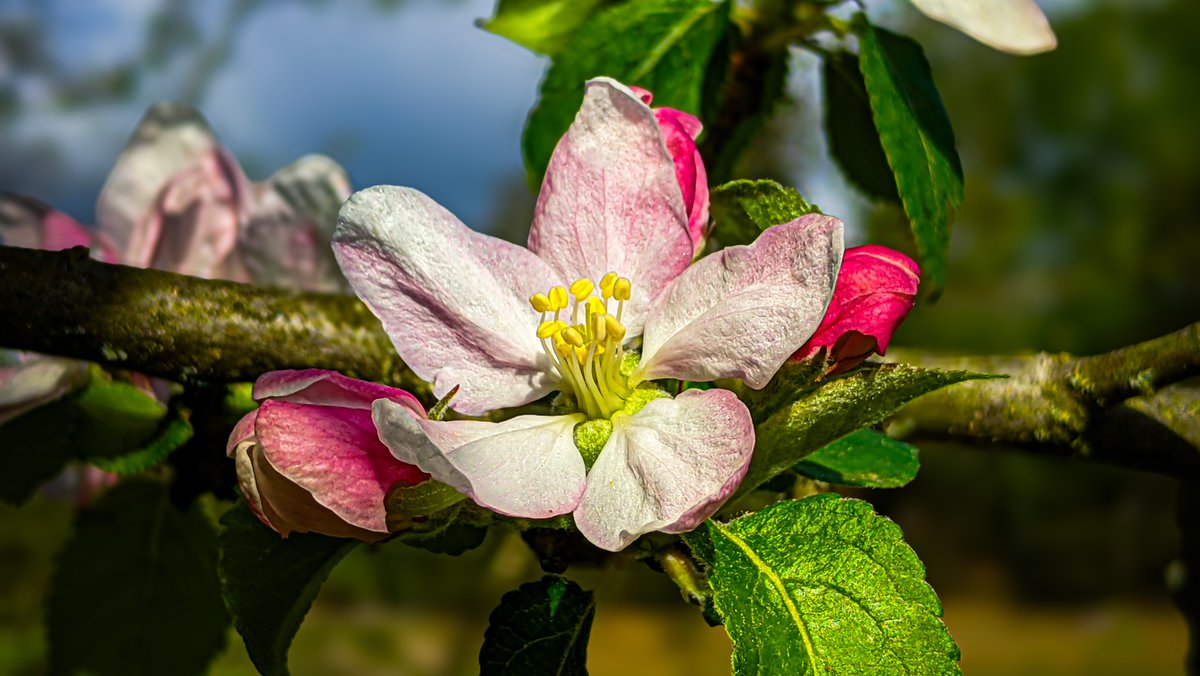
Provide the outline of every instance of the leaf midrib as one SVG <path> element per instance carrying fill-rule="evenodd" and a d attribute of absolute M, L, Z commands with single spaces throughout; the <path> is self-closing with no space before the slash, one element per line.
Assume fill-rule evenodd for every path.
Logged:
<path fill-rule="evenodd" d="M 722 535 L 735 545 L 768 580 L 776 589 L 801 637 L 813 674 L 819 671 L 818 660 L 813 643 L 803 619 L 783 580 L 776 571 L 766 564 L 747 543 L 727 528 L 714 519 L 708 522 Z"/>
<path fill-rule="evenodd" d="M 631 70 L 626 79 L 627 83 L 634 84 L 655 68 L 668 51 L 681 41 L 692 28 L 697 23 L 708 14 L 720 7 L 724 3 L 710 3 L 698 7 L 689 14 L 684 20 L 679 22 L 654 45 L 647 53 L 646 57 Z"/>

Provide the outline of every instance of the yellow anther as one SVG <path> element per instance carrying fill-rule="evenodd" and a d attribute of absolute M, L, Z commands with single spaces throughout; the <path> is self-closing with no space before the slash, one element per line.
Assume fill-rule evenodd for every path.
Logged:
<path fill-rule="evenodd" d="M 560 286 L 556 286 L 549 290 L 549 299 L 551 303 L 553 312 L 564 309 L 568 306 L 569 301 L 566 288 Z"/>
<path fill-rule="evenodd" d="M 590 296 L 595 287 L 594 283 L 590 280 L 585 278 L 580 278 L 570 285 L 570 293 L 579 301 Z"/>
<path fill-rule="evenodd" d="M 535 311 L 543 313 L 555 310 L 549 297 L 545 294 L 537 293 L 530 298 L 530 303 Z"/>
<path fill-rule="evenodd" d="M 537 331 L 537 335 L 539 339 L 546 339 L 557 334 L 564 329 L 567 328 L 567 323 L 560 321 L 551 321 L 542 322 Z"/>
<path fill-rule="evenodd" d="M 580 332 L 573 327 L 567 327 L 559 334 L 564 342 L 572 346 L 577 348 L 584 345 L 584 339 Z"/>
<path fill-rule="evenodd" d="M 601 343 L 605 340 L 607 323 L 605 319 L 609 315 L 600 313 L 597 313 L 589 315 L 589 328 L 592 339 L 597 343 Z"/>
<path fill-rule="evenodd" d="M 613 297 L 619 301 L 629 301 L 631 294 L 631 283 L 629 279 L 621 276 L 614 284 L 613 291 Z"/>
<path fill-rule="evenodd" d="M 607 310 L 605 303 L 600 298 L 593 296 L 587 297 L 586 308 L 588 316 L 600 314 L 604 314 Z"/>
<path fill-rule="evenodd" d="M 626 333 L 626 329 L 623 324 L 614 317 L 610 315 L 605 316 L 604 324 L 608 337 L 617 342 L 622 341 Z"/>
<path fill-rule="evenodd" d="M 618 275 L 614 272 L 610 272 L 603 276 L 600 282 L 601 295 L 607 300 L 613 296 L 613 291 L 614 285 L 618 278 Z"/>

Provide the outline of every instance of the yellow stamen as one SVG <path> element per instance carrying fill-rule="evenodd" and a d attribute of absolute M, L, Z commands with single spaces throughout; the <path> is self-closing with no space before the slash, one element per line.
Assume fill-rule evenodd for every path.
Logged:
<path fill-rule="evenodd" d="M 579 302 L 590 295 L 595 287 L 594 283 L 590 280 L 585 278 L 580 278 L 570 285 L 570 292 Z"/>
<path fill-rule="evenodd" d="M 619 301 L 629 301 L 631 294 L 631 281 L 627 278 L 622 277 L 617 279 L 613 287 L 613 297 Z"/>
<path fill-rule="evenodd" d="M 614 272 L 609 272 L 601 279 L 600 284 L 601 294 L 605 300 L 612 298 L 613 294 L 614 285 L 618 278 L 618 275 Z"/>
<path fill-rule="evenodd" d="M 564 342 L 574 347 L 578 348 L 584 346 L 584 339 L 581 333 L 574 327 L 567 327 L 559 334 Z"/>
<path fill-rule="evenodd" d="M 610 315 L 605 315 L 604 323 L 606 332 L 611 340 L 617 343 L 623 340 L 626 333 L 626 327 L 614 317 Z"/>
<path fill-rule="evenodd" d="M 550 312 L 554 310 L 553 304 L 550 299 L 546 294 L 539 293 L 533 295 L 530 299 L 530 303 L 535 311 L 542 313 Z"/>
<path fill-rule="evenodd" d="M 566 288 L 559 286 L 551 288 L 548 295 L 553 311 L 558 311 L 568 307 L 569 302 Z"/>
<path fill-rule="evenodd" d="M 544 321 L 539 327 L 537 331 L 538 338 L 543 340 L 555 335 L 567 328 L 566 323 L 561 321 Z"/>

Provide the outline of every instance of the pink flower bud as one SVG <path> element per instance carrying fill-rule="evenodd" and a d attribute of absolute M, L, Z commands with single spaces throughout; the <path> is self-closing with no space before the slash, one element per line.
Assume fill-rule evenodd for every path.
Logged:
<path fill-rule="evenodd" d="M 285 536 L 293 532 L 311 532 L 375 542 L 389 535 L 384 502 L 386 494 L 394 485 L 415 485 L 430 478 L 417 467 L 397 460 L 379 440 L 370 409 L 374 400 L 388 399 L 404 406 L 423 419 L 425 412 L 415 397 L 403 390 L 349 378 L 329 370 L 276 371 L 261 376 L 254 386 L 254 398 L 262 403 L 259 409 L 246 415 L 233 430 L 227 446 L 227 454 L 236 460 L 239 483 L 247 503 L 263 523 Z"/>
<path fill-rule="evenodd" d="M 873 353 L 884 354 L 893 333 L 906 316 L 913 305 L 920 278 L 920 270 L 915 262 L 903 254 L 878 244 L 846 249 L 833 296 L 825 316 L 815 333 L 794 357 L 807 360 L 823 348 L 827 348 L 832 365 L 829 373 L 840 373 L 856 367 Z"/>

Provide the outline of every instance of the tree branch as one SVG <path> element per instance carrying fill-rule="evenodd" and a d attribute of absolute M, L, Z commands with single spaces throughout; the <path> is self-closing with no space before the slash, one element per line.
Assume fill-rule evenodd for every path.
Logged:
<path fill-rule="evenodd" d="M 1164 336 L 1092 357 L 1042 353 L 1016 356 L 948 356 L 896 349 L 889 354 L 890 359 L 933 367 L 1009 374 L 1009 379 L 962 383 L 930 394 L 909 405 L 893 418 L 888 431 L 912 439 L 943 439 L 976 444 L 1002 444 L 1051 454 L 1089 459 L 1179 477 L 1200 478 L 1200 442 L 1195 414 L 1200 408 L 1200 389 L 1185 383 L 1166 387 L 1200 373 L 1200 322 Z"/>
<path fill-rule="evenodd" d="M 327 368 L 355 377 L 393 384 L 427 397 L 429 388 L 404 366 L 376 318 L 355 297 L 283 291 L 223 281 L 200 279 L 167 272 L 106 264 L 90 259 L 86 248 L 49 252 L 0 246 L 0 346 L 82 359 L 178 381 L 250 382 L 266 371 L 290 368 Z"/>
<path fill-rule="evenodd" d="M 84 248 L 54 253 L 0 246 L 0 346 L 76 358 L 180 381 L 236 382 L 253 380 L 264 372 L 287 368 L 325 368 L 406 388 L 431 403 L 429 389 L 400 360 L 376 318 L 354 297 L 291 292 L 102 263 L 89 259 Z M 1006 445 L 1200 479 L 1199 387 L 1166 385 L 1200 374 L 1200 322 L 1169 335 L 1093 357 L 1052 354 L 1016 356 L 945 356 L 893 349 L 892 359 L 929 367 L 1005 373 L 1010 379 L 967 382 L 927 395 L 901 411 L 892 421 L 891 431 L 905 437 Z"/>

